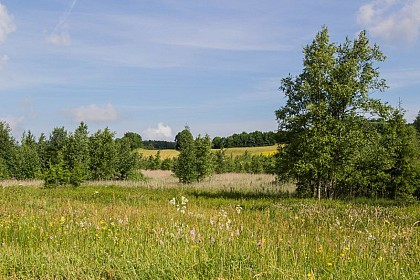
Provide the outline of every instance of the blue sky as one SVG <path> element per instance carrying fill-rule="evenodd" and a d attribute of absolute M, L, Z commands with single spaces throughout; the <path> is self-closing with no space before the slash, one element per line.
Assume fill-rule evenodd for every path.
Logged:
<path fill-rule="evenodd" d="M 207 1 L 75 0 L 49 0 L 23 1 L 9 0 L 0 2 L 0 119 L 9 123 L 15 137 L 19 139 L 23 131 L 30 130 L 37 136 L 42 132 L 49 134 L 53 128 L 63 126 L 72 132 L 82 120 L 87 123 L 91 132 L 108 127 L 120 136 L 127 131 L 137 132 L 145 139 L 173 140 L 174 136 L 188 123 L 194 135 L 208 133 L 211 137 L 258 130 L 267 131 L 277 129 L 274 111 L 285 104 L 285 98 L 278 89 L 281 79 L 289 74 L 296 75 L 302 71 L 302 47 L 310 43 L 323 24 L 328 26 L 332 41 L 343 42 L 346 36 L 353 37 L 361 30 L 367 30 L 371 41 L 378 44 L 387 57 L 385 62 L 377 65 L 390 87 L 386 92 L 372 95 L 396 107 L 400 98 L 406 111 L 406 117 L 411 123 L 420 109 L 420 0 L 399 1 L 394 0 L 340 1 L 325 0 L 315 1 L 267 1 L 247 0 L 235 1 L 223 0 Z"/>

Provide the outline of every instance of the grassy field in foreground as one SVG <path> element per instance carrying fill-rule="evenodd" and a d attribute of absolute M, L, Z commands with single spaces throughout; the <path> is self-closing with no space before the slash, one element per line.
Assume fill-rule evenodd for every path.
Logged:
<path fill-rule="evenodd" d="M 277 186 L 272 183 L 273 177 L 266 175 L 246 175 L 236 174 L 215 176 L 210 180 L 189 186 L 179 186 L 169 172 L 146 172 L 151 179 L 145 182 L 125 182 L 120 185 L 114 182 L 95 182 L 77 188 L 65 187 L 53 189 L 43 189 L 34 185 L 12 186 L 0 183 L 0 241 L 0 278 L 15 279 L 420 279 L 420 257 L 419 230 L 420 208 L 418 203 L 405 204 L 391 201 L 329 201 L 301 200 L 289 198 L 282 192 L 291 186 Z"/>
<path fill-rule="evenodd" d="M 230 156 L 234 157 L 239 156 L 243 154 L 247 151 L 252 155 L 261 155 L 261 154 L 266 156 L 275 154 L 277 151 L 277 145 L 272 145 L 274 146 L 254 147 L 229 148 L 226 149 L 226 156 L 230 157 Z M 161 156 L 162 159 L 178 157 L 179 152 L 175 150 L 160 150 Z M 150 155 L 155 156 L 158 150 L 157 150 L 138 149 L 137 152 L 145 157 L 149 157 Z M 212 150 L 217 152 L 217 149 Z"/>

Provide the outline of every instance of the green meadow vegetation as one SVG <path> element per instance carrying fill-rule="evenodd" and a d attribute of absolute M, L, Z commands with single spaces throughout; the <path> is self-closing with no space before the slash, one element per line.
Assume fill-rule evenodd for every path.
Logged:
<path fill-rule="evenodd" d="M 68 187 L 45 189 L 32 183 L 27 186 L 2 185 L 0 200 L 0 278 L 23 279 L 418 279 L 420 275 L 420 233 L 419 228 L 420 208 L 417 202 L 401 202 L 386 200 L 358 200 L 342 201 L 303 199 L 293 199 L 288 191 L 294 186 L 273 185 L 273 176 L 244 174 L 217 175 L 202 182 L 180 187 L 169 171 L 146 171 L 148 181 L 126 182 L 89 182 L 78 188 Z"/>

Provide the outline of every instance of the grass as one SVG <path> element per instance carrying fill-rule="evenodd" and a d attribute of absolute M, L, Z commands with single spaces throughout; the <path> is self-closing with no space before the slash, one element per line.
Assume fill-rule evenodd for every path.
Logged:
<path fill-rule="evenodd" d="M 397 203 L 386 201 L 320 201 L 289 198 L 285 190 L 292 190 L 294 186 L 278 186 L 272 183 L 272 176 L 237 174 L 215 176 L 210 180 L 188 186 L 178 185 L 169 172 L 145 172 L 150 179 L 145 182 L 91 182 L 78 188 L 65 187 L 53 189 L 44 189 L 32 184 L 27 187 L 24 181 L 21 186 L 1 183 L 0 193 L 0 279 L 156 279 L 418 279 L 420 275 L 420 255 L 419 232 L 420 208 L 418 203 Z"/>
<path fill-rule="evenodd" d="M 230 157 L 230 156 L 234 157 L 242 155 L 247 151 L 252 155 L 263 155 L 267 156 L 275 154 L 277 151 L 277 145 L 272 145 L 274 146 L 254 147 L 229 148 L 226 149 L 226 156 Z M 167 149 L 169 150 L 160 150 L 161 155 L 161 159 L 174 158 L 178 156 L 179 152 L 176 150 Z M 147 158 L 147 157 L 151 156 L 155 156 L 158 150 L 137 149 L 137 152 Z M 219 149 L 213 149 L 213 151 L 217 151 Z"/>

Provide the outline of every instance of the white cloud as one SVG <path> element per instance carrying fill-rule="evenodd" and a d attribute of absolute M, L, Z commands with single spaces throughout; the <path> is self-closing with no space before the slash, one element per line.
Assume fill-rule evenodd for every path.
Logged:
<path fill-rule="evenodd" d="M 75 121 L 94 121 L 99 122 L 110 121 L 114 121 L 119 119 L 119 113 L 112 104 L 108 104 L 100 106 L 94 104 L 90 104 L 92 105 L 78 107 L 68 110 L 68 111 Z"/>
<path fill-rule="evenodd" d="M 51 36 L 46 37 L 46 41 L 51 44 L 57 46 L 69 46 L 71 43 L 71 38 L 68 32 L 67 31 L 63 31 L 60 33 L 56 33 L 49 35 Z"/>
<path fill-rule="evenodd" d="M 174 138 L 171 127 L 163 124 L 164 123 L 158 123 L 157 128 L 150 128 L 146 129 L 143 133 L 145 139 L 156 140 L 162 140 L 173 141 Z"/>
<path fill-rule="evenodd" d="M 397 1 L 395 0 L 376 0 L 360 7 L 357 16 L 358 23 L 368 30 L 373 35 L 388 41 L 392 42 L 405 43 L 403 42 L 413 43 L 417 40 L 420 34 L 420 0 Z"/>
<path fill-rule="evenodd" d="M 15 27 L 13 16 L 10 15 L 4 5 L 0 3 L 0 44 L 4 42 L 6 39 L 8 34 L 15 31 L 16 29 L 16 25 Z"/>

